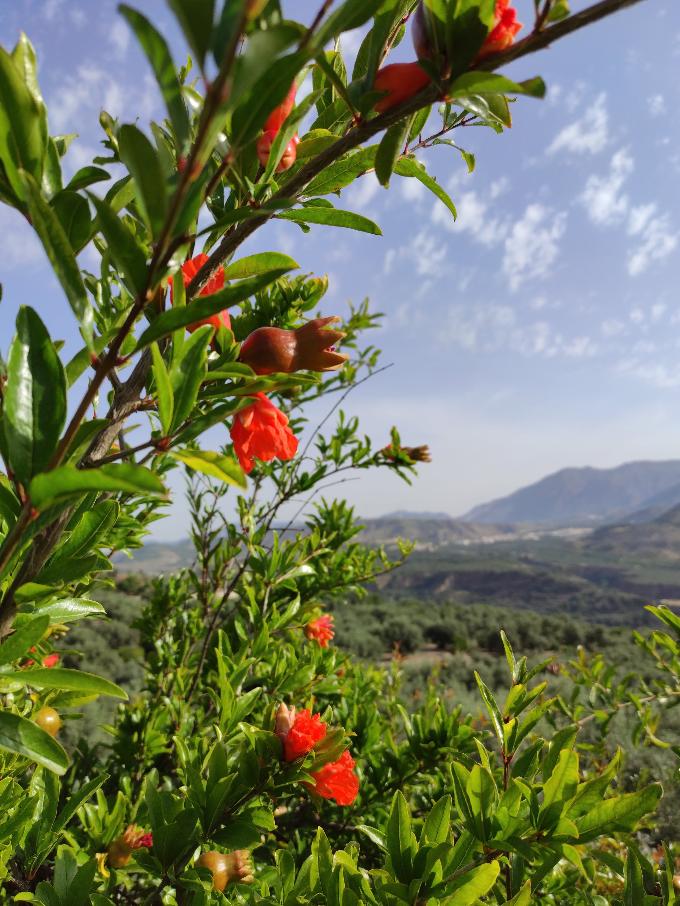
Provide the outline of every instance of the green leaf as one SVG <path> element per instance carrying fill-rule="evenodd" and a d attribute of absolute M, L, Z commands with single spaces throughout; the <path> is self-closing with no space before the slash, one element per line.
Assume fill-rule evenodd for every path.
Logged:
<path fill-rule="evenodd" d="M 102 605 L 91 600 L 74 598 L 67 598 L 44 605 L 39 605 L 34 612 L 40 616 L 44 615 L 48 616 L 51 624 L 65 624 L 77 621 L 91 615 L 106 615 L 106 611 Z"/>
<path fill-rule="evenodd" d="M 527 881 L 519 892 L 510 900 L 505 901 L 501 906 L 531 906 L 531 882 Z"/>
<path fill-rule="evenodd" d="M 662 793 L 662 788 L 660 784 L 652 784 L 637 792 L 617 796 L 603 801 L 576 822 L 579 832 L 579 843 L 588 842 L 605 833 L 611 833 L 615 831 L 631 831 L 640 819 L 655 810 Z"/>
<path fill-rule="evenodd" d="M 146 286 L 147 276 L 146 254 L 135 237 L 109 204 L 90 193 L 88 194 L 97 211 L 98 225 L 107 242 L 111 256 L 115 265 L 124 277 L 135 295 L 141 295 Z"/>
<path fill-rule="evenodd" d="M 12 634 L 0 646 L 0 664 L 6 664 L 11 663 L 21 658 L 42 639 L 49 625 L 49 617 L 40 615 Z"/>
<path fill-rule="evenodd" d="M 243 258 L 226 266 L 224 270 L 225 280 L 231 280 L 260 275 L 276 269 L 284 269 L 288 271 L 299 268 L 299 264 L 289 256 L 278 252 L 264 252 Z"/>
<path fill-rule="evenodd" d="M 410 130 L 411 118 L 406 118 L 388 128 L 384 134 L 378 147 L 375 159 L 375 171 L 379 182 L 382 186 L 387 187 L 396 163 L 404 148 Z"/>
<path fill-rule="evenodd" d="M 424 166 L 414 158 L 408 157 L 403 157 L 398 160 L 394 168 L 394 172 L 399 176 L 415 178 L 425 185 L 432 193 L 438 197 L 456 219 L 457 215 L 455 205 L 447 193 L 441 186 L 427 171 Z"/>
<path fill-rule="evenodd" d="M 537 77 L 520 82 L 515 82 L 504 76 L 495 73 L 474 71 L 465 73 L 454 80 L 448 91 L 448 97 L 453 98 L 468 95 L 479 95 L 483 97 L 490 94 L 523 94 L 537 98 L 544 98 L 546 89 L 545 84 L 541 78 Z"/>
<path fill-rule="evenodd" d="M 451 796 L 445 795 L 440 798 L 434 805 L 428 815 L 424 823 L 421 835 L 421 843 L 425 842 L 434 845 L 446 842 L 449 838 L 451 830 Z"/>
<path fill-rule="evenodd" d="M 60 775 L 65 773 L 69 765 L 68 757 L 61 745 L 35 723 L 17 715 L 6 711 L 0 711 L 0 748 L 27 757 L 42 766 Z"/>
<path fill-rule="evenodd" d="M 284 211 L 278 214 L 277 218 L 300 223 L 309 223 L 346 228 L 375 235 L 382 235 L 380 227 L 372 221 L 362 215 L 353 212 L 340 210 L 330 207 L 314 206 L 310 205 L 297 209 Z"/>
<path fill-rule="evenodd" d="M 169 455 L 194 470 L 243 489 L 247 488 L 247 480 L 238 463 L 231 457 L 212 451 L 190 450 L 171 450 Z"/>
<path fill-rule="evenodd" d="M 304 191 L 306 197 L 310 197 L 339 192 L 343 188 L 350 184 L 357 178 L 373 169 L 377 150 L 377 145 L 350 154 L 332 164 L 310 182 Z"/>
<path fill-rule="evenodd" d="M 90 238 L 92 230 L 92 225 L 89 206 L 86 200 L 76 192 L 67 189 L 59 192 L 52 198 L 50 205 L 56 214 L 73 251 L 76 255 L 86 245 Z"/>
<path fill-rule="evenodd" d="M 292 83 L 307 58 L 302 54 L 296 53 L 274 61 L 259 78 L 252 88 L 243 98 L 233 115 L 231 143 L 236 147 L 241 147 L 253 140 L 261 129 L 271 111 L 284 101 Z"/>
<path fill-rule="evenodd" d="M 539 814 L 538 829 L 554 827 L 560 819 L 565 803 L 574 796 L 579 782 L 579 761 L 578 754 L 572 749 L 564 748 L 559 754 L 557 764 L 543 787 L 543 800 Z"/>
<path fill-rule="evenodd" d="M 129 696 L 122 688 L 107 679 L 79 670 L 59 667 L 45 668 L 40 667 L 20 670 L 1 674 L 4 679 L 21 680 L 25 685 L 29 685 L 39 689 L 53 689 L 78 692 L 87 695 L 105 695 L 126 700 Z"/>
<path fill-rule="evenodd" d="M 625 884 L 624 891 L 623 906 L 641 906 L 645 901 L 646 893 L 643 881 L 642 870 L 640 865 L 633 851 L 629 848 L 625 866 Z"/>
<path fill-rule="evenodd" d="M 172 388 L 174 403 L 171 432 L 177 430 L 190 415 L 195 404 L 200 387 L 207 370 L 207 350 L 213 331 L 212 326 L 206 325 L 193 332 L 191 336 L 177 352 L 177 356 L 173 361 L 170 368 L 169 377 Z"/>
<path fill-rule="evenodd" d="M 476 867 L 454 883 L 452 894 L 445 899 L 447 906 L 472 906 L 492 889 L 500 872 L 500 865 L 496 860 L 488 864 Z"/>
<path fill-rule="evenodd" d="M 23 180 L 25 195 L 32 224 L 42 243 L 54 272 L 62 286 L 72 309 L 79 321 L 82 334 L 89 346 L 92 342 L 93 322 L 93 313 L 73 249 L 56 213 L 43 199 L 37 184 L 32 176 L 22 171 L 20 175 Z"/>
<path fill-rule="evenodd" d="M 188 43 L 196 57 L 198 63 L 202 67 L 207 53 L 211 46 L 214 15 L 214 0 L 167 0 L 169 6 L 174 13 Z"/>
<path fill-rule="evenodd" d="M 135 352 L 166 335 L 186 326 L 205 319 L 241 302 L 272 283 L 289 271 L 287 268 L 270 271 L 256 277 L 245 279 L 208 296 L 197 298 L 184 307 L 173 308 L 159 315 L 143 333 L 138 342 Z"/>
<path fill-rule="evenodd" d="M 62 466 L 48 473 L 37 475 L 30 484 L 30 499 L 34 506 L 41 509 L 72 496 L 90 492 L 121 492 L 142 495 L 161 495 L 165 493 L 165 489 L 161 481 L 153 472 L 139 465 L 127 464 L 106 464 L 93 469 L 78 469 L 71 465 Z"/>
<path fill-rule="evenodd" d="M 180 150 L 184 150 L 189 143 L 190 135 L 190 122 L 176 70 L 166 41 L 151 22 L 142 14 L 123 3 L 118 9 L 133 30 L 149 61 L 158 82 L 178 143 Z"/>
<path fill-rule="evenodd" d="M 501 745 L 503 745 L 504 736 L 503 735 L 503 721 L 500 709 L 492 693 L 483 681 L 476 670 L 474 674 L 481 695 L 487 708 L 489 714 L 497 736 Z"/>
<path fill-rule="evenodd" d="M 110 174 L 105 170 L 96 166 L 88 165 L 77 171 L 68 184 L 66 188 L 69 190 L 74 191 L 85 188 L 92 184 L 110 179 Z"/>
<path fill-rule="evenodd" d="M 167 367 L 157 344 L 153 342 L 151 346 L 152 358 L 152 369 L 156 387 L 159 416 L 163 433 L 166 437 L 170 433 L 174 406 L 174 395 Z"/>
<path fill-rule="evenodd" d="M 38 185 L 41 180 L 47 138 L 44 128 L 40 107 L 25 81 L 25 74 L 21 72 L 5 49 L 0 46 L 0 157 L 8 180 L 16 196 L 22 200 L 26 198 L 26 183 L 21 171 L 30 175 Z"/>
<path fill-rule="evenodd" d="M 106 538 L 107 534 L 116 522 L 120 513 L 120 506 L 116 500 L 104 500 L 83 514 L 64 542 L 57 549 L 51 559 L 51 563 L 62 560 L 91 554 Z"/>
<path fill-rule="evenodd" d="M 395 877 L 401 882 L 407 884 L 411 881 L 413 852 L 412 841 L 411 819 L 409 807 L 401 791 L 397 791 L 394 796 L 386 830 L 386 846 L 394 871 Z"/>
<path fill-rule="evenodd" d="M 10 464 L 18 480 L 26 485 L 32 476 L 46 468 L 52 456 L 65 422 L 66 414 L 66 385 L 64 371 L 55 348 L 43 323 L 35 311 L 27 307 L 21 307 L 17 316 L 17 334 L 10 347 L 7 382 L 4 395 L 4 430 Z"/>
<path fill-rule="evenodd" d="M 164 225 L 167 208 L 167 196 L 165 180 L 156 151 L 148 138 L 135 125 L 124 125 L 119 128 L 118 136 L 120 157 L 132 176 L 137 188 L 137 198 L 141 210 L 154 238 L 158 238 Z"/>

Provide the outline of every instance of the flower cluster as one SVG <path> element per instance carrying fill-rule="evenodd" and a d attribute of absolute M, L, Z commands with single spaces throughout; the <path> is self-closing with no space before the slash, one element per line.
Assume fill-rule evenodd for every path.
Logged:
<path fill-rule="evenodd" d="M 308 639 L 316 641 L 322 648 L 326 648 L 335 635 L 334 628 L 334 618 L 330 615 L 322 615 L 317 618 L 309 622 L 305 627 L 305 634 Z"/>
<path fill-rule="evenodd" d="M 307 709 L 299 712 L 282 704 L 279 708 L 276 717 L 275 732 L 281 741 L 283 760 L 289 762 L 302 758 L 317 748 L 318 743 L 325 739 L 328 727 L 318 715 L 314 715 Z M 359 780 L 354 770 L 356 764 L 348 751 L 344 751 L 337 760 L 327 763 L 317 770 L 311 773 L 314 783 L 304 784 L 315 794 L 323 798 L 333 800 L 339 805 L 352 805 L 357 798 L 359 789 Z"/>

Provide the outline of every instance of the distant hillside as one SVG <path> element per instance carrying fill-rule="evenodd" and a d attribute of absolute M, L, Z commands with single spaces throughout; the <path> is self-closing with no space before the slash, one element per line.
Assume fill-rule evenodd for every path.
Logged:
<path fill-rule="evenodd" d="M 449 545 L 483 543 L 500 540 L 506 540 L 516 535 L 516 526 L 477 525 L 460 521 L 441 514 L 429 514 L 396 513 L 383 517 L 362 520 L 364 527 L 359 540 L 372 545 L 389 545 L 399 539 L 415 541 L 419 548 L 428 547 L 444 547 Z"/>
<path fill-rule="evenodd" d="M 563 469 L 509 495 L 474 508 L 462 518 L 466 521 L 477 523 L 532 523 L 542 525 L 596 525 L 606 521 L 622 521 L 631 514 L 654 506 L 653 516 L 680 501 L 680 460 L 658 462 L 646 461 L 627 463 L 616 468 L 598 469 L 592 467 Z M 664 497 L 667 493 L 668 497 L 664 506 Z"/>
<path fill-rule="evenodd" d="M 628 522 L 621 524 L 605 526 L 594 531 L 588 539 L 588 547 L 590 551 L 623 559 L 634 557 L 638 560 L 647 557 L 672 563 L 680 563 L 680 505 L 677 505 L 651 521 L 643 523 Z"/>

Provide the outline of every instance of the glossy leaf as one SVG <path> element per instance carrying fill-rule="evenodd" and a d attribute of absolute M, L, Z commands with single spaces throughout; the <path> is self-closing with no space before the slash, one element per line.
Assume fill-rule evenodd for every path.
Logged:
<path fill-rule="evenodd" d="M 375 171 L 379 182 L 382 186 L 387 187 L 394 168 L 407 140 L 410 127 L 411 119 L 405 119 L 388 128 L 381 139 L 375 158 Z"/>
<path fill-rule="evenodd" d="M 544 98 L 546 89 L 543 80 L 537 77 L 517 83 L 500 74 L 474 71 L 466 73 L 456 78 L 449 88 L 447 95 L 451 98 L 468 95 L 479 95 L 483 97 L 489 94 L 523 94 L 537 98 Z"/>
<path fill-rule="evenodd" d="M 4 48 L 0 47 L 0 156 L 8 181 L 17 197 L 22 200 L 26 198 L 26 183 L 21 171 L 30 175 L 36 184 L 40 183 L 46 146 L 46 135 L 43 128 L 39 105 L 24 80 L 26 75 L 18 69 L 14 61 Z"/>
<path fill-rule="evenodd" d="M 68 190 L 75 191 L 85 188 L 98 182 L 105 181 L 111 178 L 109 173 L 105 170 L 97 166 L 89 165 L 82 168 L 76 172 L 66 187 Z"/>
<path fill-rule="evenodd" d="M 72 309 L 79 321 L 82 334 L 87 343 L 91 345 L 93 330 L 93 313 L 71 243 L 54 210 L 45 202 L 35 181 L 29 174 L 22 173 L 25 195 L 32 224 L 42 243 L 54 272 L 62 286 Z"/>
<path fill-rule="evenodd" d="M 247 487 L 247 480 L 239 464 L 231 457 L 213 451 L 191 450 L 173 450 L 169 452 L 173 458 L 183 463 L 190 468 L 231 485 L 244 489 Z"/>
<path fill-rule="evenodd" d="M 579 842 L 587 842 L 604 833 L 610 833 L 616 830 L 624 831 L 633 829 L 641 818 L 654 811 L 662 794 L 662 788 L 660 784 L 652 784 L 637 792 L 625 794 L 604 800 L 576 822 L 579 832 Z"/>
<path fill-rule="evenodd" d="M 177 430 L 190 415 L 194 407 L 200 387 L 207 369 L 207 350 L 213 330 L 210 326 L 206 325 L 194 331 L 190 337 L 182 346 L 172 363 L 169 372 L 169 379 L 171 384 L 174 402 L 171 431 Z"/>
<path fill-rule="evenodd" d="M 134 236 L 108 203 L 88 193 L 97 213 L 98 226 L 106 239 L 113 262 L 127 281 L 132 291 L 138 295 L 145 290 L 147 276 L 146 255 Z"/>
<path fill-rule="evenodd" d="M 390 813 L 387 824 L 385 841 L 387 850 L 397 879 L 403 883 L 409 883 L 411 879 L 413 854 L 411 820 L 409 807 L 402 793 L 398 791 L 394 796 Z"/>
<path fill-rule="evenodd" d="M 292 258 L 285 254 L 277 252 L 263 252 L 243 258 L 237 261 L 232 262 L 224 268 L 225 280 L 240 279 L 263 274 L 273 270 L 279 269 L 288 271 L 299 268 L 299 264 Z"/>
<path fill-rule="evenodd" d="M 55 348 L 42 321 L 32 308 L 21 307 L 17 316 L 17 334 L 11 345 L 8 362 L 8 377 L 4 396 L 5 436 L 10 463 L 17 478 L 26 486 L 32 476 L 44 469 L 48 464 L 65 423 L 66 413 L 66 385 L 64 371 Z"/>
<path fill-rule="evenodd" d="M 28 654 L 29 649 L 41 641 L 49 625 L 49 617 L 40 615 L 6 638 L 0 646 L 0 664 L 7 664 L 20 659 Z"/>
<path fill-rule="evenodd" d="M 187 41 L 196 57 L 197 61 L 202 66 L 211 44 L 214 14 L 215 0 L 167 0 L 168 4 L 174 13 L 184 34 Z"/>
<path fill-rule="evenodd" d="M 123 4 L 118 8 L 133 30 L 148 59 L 153 70 L 165 102 L 169 117 L 177 138 L 180 150 L 188 145 L 190 134 L 190 123 L 180 84 L 167 42 L 150 21 L 138 11 Z"/>
<path fill-rule="evenodd" d="M 383 4 L 385 0 L 346 0 L 339 8 L 329 15 L 317 32 L 314 40 L 315 46 L 321 49 L 330 41 L 342 33 L 359 27 L 369 20 Z"/>
<path fill-rule="evenodd" d="M 106 615 L 106 611 L 102 605 L 91 600 L 75 598 L 66 598 L 43 605 L 39 605 L 34 612 L 37 615 L 45 615 L 49 617 L 51 624 L 57 624 L 75 622 L 88 616 L 101 615 Z"/>
<path fill-rule="evenodd" d="M 92 225 L 89 206 L 86 200 L 76 192 L 68 190 L 63 190 L 55 195 L 51 200 L 50 205 L 54 211 L 75 254 L 82 250 L 91 237 Z"/>
<path fill-rule="evenodd" d="M 278 218 L 300 223 L 317 224 L 345 228 L 375 235 L 383 235 L 380 227 L 368 218 L 353 212 L 340 210 L 330 207 L 317 207 L 310 205 L 300 208 L 284 211 L 277 215 Z"/>
<path fill-rule="evenodd" d="M 149 139 L 135 125 L 124 125 L 119 128 L 118 136 L 120 157 L 132 176 L 137 188 L 137 198 L 142 212 L 154 238 L 158 238 L 164 224 L 167 206 L 166 184 L 157 154 Z"/>
<path fill-rule="evenodd" d="M 47 668 L 39 667 L 1 674 L 5 678 L 20 680 L 26 684 L 39 689 L 51 689 L 73 691 L 89 695 L 104 695 L 126 700 L 128 697 L 126 692 L 117 685 L 106 679 L 80 670 L 58 667 Z"/>
<path fill-rule="evenodd" d="M 61 745 L 47 733 L 33 722 L 23 717 L 9 712 L 0 710 L 0 748 L 16 754 L 25 756 L 40 765 L 60 775 L 65 773 L 69 765 L 68 757 Z"/>
<path fill-rule="evenodd" d="M 30 484 L 30 499 L 36 508 L 41 509 L 72 496 L 94 491 L 119 491 L 124 493 L 161 495 L 165 493 L 165 489 L 161 481 L 153 472 L 139 465 L 125 464 L 107 464 L 93 469 L 78 469 L 70 465 L 60 467 L 46 474 L 37 475 Z"/>
<path fill-rule="evenodd" d="M 158 406 L 158 412 L 163 432 L 166 436 L 170 433 L 174 406 L 174 395 L 167 367 L 156 343 L 152 343 L 151 347 L 152 359 L 152 369 L 156 387 Z"/>
<path fill-rule="evenodd" d="M 453 885 L 453 893 L 445 899 L 447 906 L 472 906 L 477 903 L 480 898 L 484 896 L 493 888 L 500 871 L 500 866 L 497 861 L 493 861 L 488 864 L 476 867 L 467 873 Z"/>

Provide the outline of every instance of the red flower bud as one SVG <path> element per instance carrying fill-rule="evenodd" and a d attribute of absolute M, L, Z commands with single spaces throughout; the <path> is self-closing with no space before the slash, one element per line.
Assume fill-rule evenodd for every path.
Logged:
<path fill-rule="evenodd" d="M 239 356 L 240 361 L 250 366 L 258 374 L 289 373 L 302 370 L 319 371 L 327 371 L 339 369 L 347 360 L 348 356 L 335 351 L 334 346 L 346 335 L 342 331 L 326 328 L 330 324 L 340 320 L 335 317 L 316 318 L 301 327 L 290 330 L 272 327 L 259 328 L 249 335 L 242 344 Z"/>
<path fill-rule="evenodd" d="M 280 129 L 283 124 L 294 108 L 297 90 L 297 84 L 293 82 L 285 99 L 282 104 L 275 108 L 270 114 L 265 122 L 264 128 L 264 132 L 272 131 L 275 135 Z"/>
<path fill-rule="evenodd" d="M 481 59 L 491 54 L 497 53 L 507 49 L 513 44 L 515 36 L 522 28 L 522 24 L 517 21 L 517 14 L 515 8 L 510 5 L 510 0 L 496 0 L 495 13 L 495 24 L 485 40 L 479 53 L 477 59 Z"/>
<path fill-rule="evenodd" d="M 56 666 L 60 659 L 59 654 L 53 653 L 48 655 L 43 659 L 42 663 L 43 667 L 47 668 L 51 668 Z"/>
<path fill-rule="evenodd" d="M 425 88 L 430 82 L 430 78 L 418 62 L 389 64 L 377 72 L 374 84 L 375 91 L 386 93 L 383 97 L 376 102 L 375 109 L 381 113 L 387 111 L 413 97 Z"/>
<path fill-rule="evenodd" d="M 221 327 L 231 328 L 230 314 L 226 309 L 209 317 L 195 322 L 187 326 L 187 331 L 192 332 L 201 326 L 209 324 L 217 330 Z M 201 253 L 183 264 L 181 269 L 185 287 L 189 285 L 204 264 L 209 260 L 208 255 Z M 198 296 L 207 296 L 215 293 L 224 288 L 225 279 L 224 269 L 220 267 L 201 290 Z M 169 278 L 171 304 L 174 304 L 173 278 Z"/>
<path fill-rule="evenodd" d="M 266 167 L 269 160 L 272 145 L 276 137 L 276 132 L 270 130 L 263 133 L 258 140 L 257 145 L 257 150 L 258 158 L 262 166 Z M 289 142 L 276 168 L 277 173 L 283 172 L 289 169 L 294 165 L 297 155 L 297 146 L 299 142 L 297 134 Z"/>

